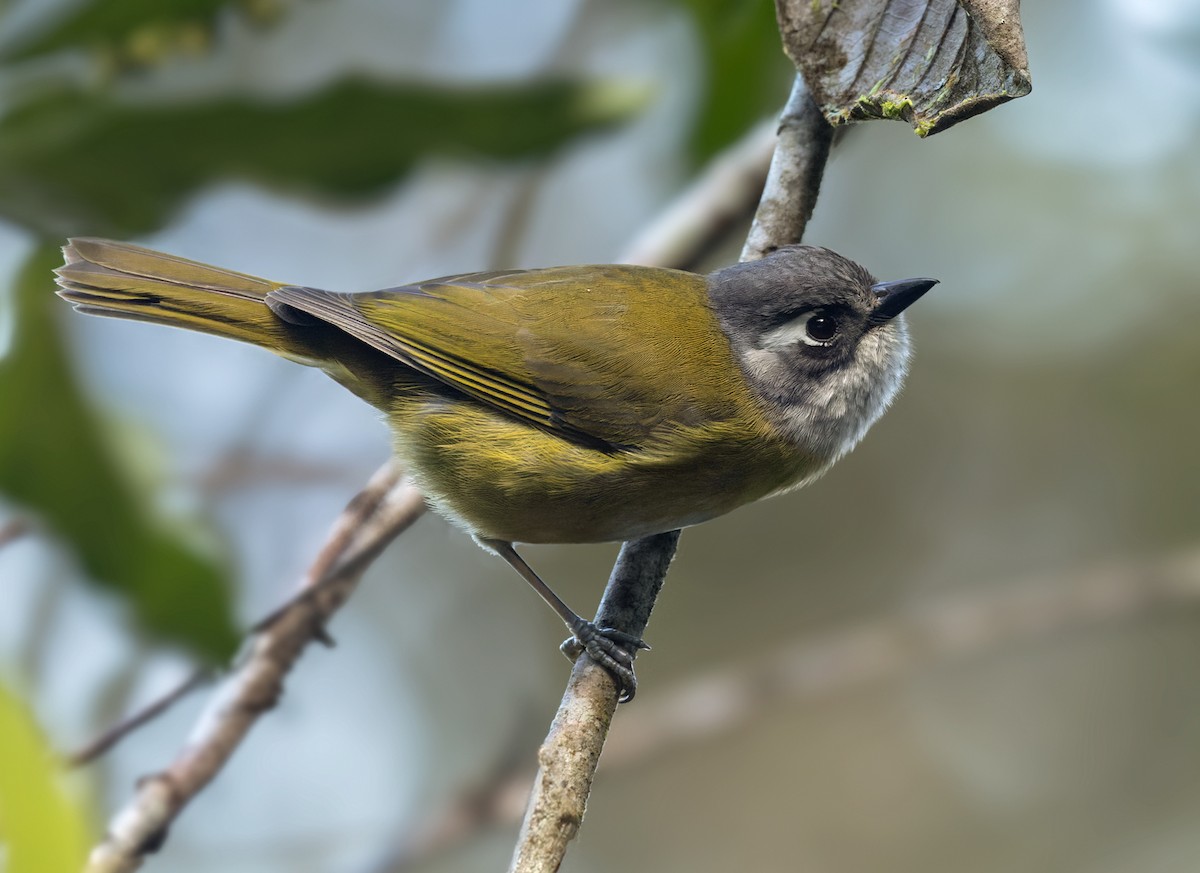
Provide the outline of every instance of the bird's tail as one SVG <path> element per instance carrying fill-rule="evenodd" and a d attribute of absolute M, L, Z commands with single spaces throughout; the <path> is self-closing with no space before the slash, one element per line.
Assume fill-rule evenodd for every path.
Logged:
<path fill-rule="evenodd" d="M 284 285 L 128 244 L 93 238 L 73 238 L 63 249 L 65 264 L 56 271 L 61 296 L 86 313 L 176 326 L 252 343 L 290 357 L 305 357 L 304 349 L 296 347 L 295 332 L 272 312 L 265 299 L 268 293 Z"/>

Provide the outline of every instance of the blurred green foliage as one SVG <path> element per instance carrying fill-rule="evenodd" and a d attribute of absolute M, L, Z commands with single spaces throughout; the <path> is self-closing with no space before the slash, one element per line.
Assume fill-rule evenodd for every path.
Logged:
<path fill-rule="evenodd" d="M 82 868 L 89 840 L 86 818 L 77 801 L 64 790 L 54 757 L 26 710 L 4 686 L 0 684 L 0 842 L 4 847 L 4 870 L 8 873 L 74 873 Z"/>
<path fill-rule="evenodd" d="M 772 0 L 680 0 L 694 18 L 706 63 L 705 80 L 706 93 L 692 136 L 692 155 L 697 162 L 703 161 L 736 139 L 763 116 L 780 111 L 796 71 L 783 52 Z"/>
<path fill-rule="evenodd" d="M 217 18 L 226 10 L 239 12 L 248 20 L 258 23 L 271 22 L 281 16 L 283 0 L 148 0 L 94 0 L 71 9 L 44 29 L 31 31 L 26 37 L 13 40 L 0 55 L 0 61 L 19 61 L 67 50 L 84 50 L 97 52 L 116 61 L 119 66 L 151 65 L 175 51 L 201 50 L 210 42 Z"/>
<path fill-rule="evenodd" d="M 238 643 L 224 567 L 192 551 L 176 534 L 155 521 L 106 444 L 99 421 L 77 387 L 54 316 L 63 305 L 53 294 L 52 270 L 62 262 L 57 246 L 44 245 L 28 260 L 11 292 L 12 344 L 0 367 L 0 493 L 37 512 L 53 531 L 72 543 L 90 579 L 125 596 L 143 627 L 155 636 L 178 642 L 211 659 L 227 659 Z"/>
<path fill-rule="evenodd" d="M 400 179 L 421 156 L 432 153 L 507 159 L 543 156 L 581 134 L 626 119 L 645 103 L 644 90 L 618 83 L 536 82 L 521 85 L 460 88 L 347 80 L 288 102 L 232 96 L 210 101 L 161 105 L 131 104 L 110 96 L 73 91 L 40 97 L 0 118 L 0 213 L 23 226 L 52 237 L 81 233 L 127 236 L 143 234 L 161 227 L 184 198 L 212 181 L 235 177 L 276 187 L 335 197 L 364 197 L 377 194 Z"/>

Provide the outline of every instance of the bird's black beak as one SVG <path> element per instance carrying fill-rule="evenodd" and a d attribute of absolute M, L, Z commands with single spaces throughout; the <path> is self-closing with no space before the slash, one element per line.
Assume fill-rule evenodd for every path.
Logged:
<path fill-rule="evenodd" d="M 926 278 L 915 278 L 874 284 L 871 289 L 880 300 L 868 318 L 872 324 L 883 324 L 897 316 L 938 283 L 938 280 Z"/>

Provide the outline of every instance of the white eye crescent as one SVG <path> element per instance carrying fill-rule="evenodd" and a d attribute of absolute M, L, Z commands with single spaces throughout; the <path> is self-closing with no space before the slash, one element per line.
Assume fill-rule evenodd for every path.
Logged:
<path fill-rule="evenodd" d="M 806 312 L 779 326 L 764 333 L 761 340 L 761 347 L 770 350 L 781 350 L 801 341 L 809 346 L 824 347 L 831 345 L 836 338 L 840 329 L 839 318 L 821 310 Z"/>

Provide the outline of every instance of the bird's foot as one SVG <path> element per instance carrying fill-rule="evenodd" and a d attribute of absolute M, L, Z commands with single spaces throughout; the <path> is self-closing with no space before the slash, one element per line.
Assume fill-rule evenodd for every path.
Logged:
<path fill-rule="evenodd" d="M 598 627 L 592 622 L 579 618 L 578 623 L 571 625 L 573 636 L 562 643 L 560 648 L 567 657 L 573 661 L 585 653 L 595 662 L 608 671 L 613 677 L 618 689 L 618 703 L 627 703 L 636 695 L 637 683 L 633 668 L 633 662 L 638 650 L 649 650 L 650 646 L 638 637 L 613 628 Z"/>

